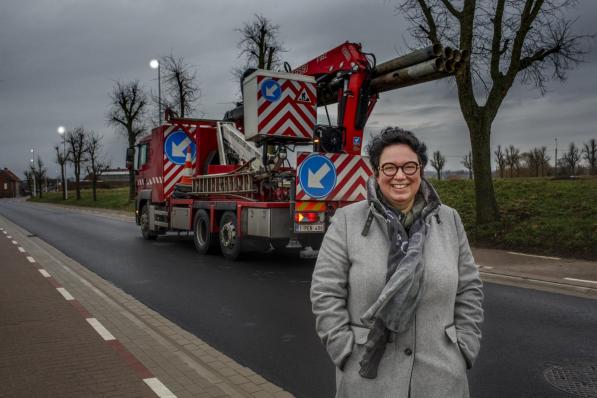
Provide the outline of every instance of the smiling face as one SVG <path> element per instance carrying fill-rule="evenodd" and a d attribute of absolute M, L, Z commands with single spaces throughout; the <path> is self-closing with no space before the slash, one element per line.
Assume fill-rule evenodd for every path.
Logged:
<path fill-rule="evenodd" d="M 413 175 L 406 175 L 401 167 L 393 177 L 388 177 L 380 170 L 378 170 L 377 181 L 383 195 L 390 205 L 406 213 L 412 208 L 417 191 L 418 192 L 421 182 L 421 171 L 419 167 Z M 381 168 L 388 164 L 392 164 L 396 166 L 402 166 L 408 162 L 420 163 L 417 155 L 407 144 L 394 144 L 384 148 L 381 154 L 379 163 Z"/>

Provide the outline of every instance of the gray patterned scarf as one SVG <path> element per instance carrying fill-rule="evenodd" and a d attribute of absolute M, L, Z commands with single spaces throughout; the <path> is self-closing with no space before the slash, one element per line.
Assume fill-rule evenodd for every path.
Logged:
<path fill-rule="evenodd" d="M 429 182 L 423 178 L 413 208 L 414 219 L 408 233 L 403 224 L 405 216 L 389 207 L 383 197 L 378 197 L 378 184 L 373 176 L 367 182 L 368 201 L 370 205 L 370 212 L 362 234 L 366 236 L 374 216 L 385 222 L 390 243 L 385 287 L 376 301 L 361 318 L 362 322 L 371 327 L 360 364 L 360 376 L 372 379 L 377 376 L 377 370 L 385 349 L 386 344 L 392 332 L 399 333 L 403 332 L 411 326 L 421 295 L 424 270 L 422 255 L 427 229 L 427 218 L 441 203 L 437 194 Z"/>

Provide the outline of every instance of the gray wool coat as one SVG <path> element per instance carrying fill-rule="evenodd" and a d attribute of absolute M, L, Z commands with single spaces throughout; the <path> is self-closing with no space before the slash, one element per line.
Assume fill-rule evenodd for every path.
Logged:
<path fill-rule="evenodd" d="M 360 318 L 375 301 L 385 285 L 389 244 L 384 219 L 376 216 L 366 237 L 361 235 L 369 210 L 368 202 L 362 201 L 337 210 L 322 244 L 314 271 L 311 288 L 312 309 L 315 316 L 317 332 L 336 368 L 336 398 L 448 398 L 469 396 L 466 369 L 471 367 L 479 351 L 481 335 L 480 326 L 483 319 L 482 300 L 482 285 L 460 217 L 455 210 L 442 204 L 427 218 L 428 230 L 423 253 L 424 268 L 423 291 L 412 326 L 403 333 L 392 335 L 379 366 L 376 380 L 363 378 L 359 375 L 359 365 L 369 330 L 362 323 Z"/>

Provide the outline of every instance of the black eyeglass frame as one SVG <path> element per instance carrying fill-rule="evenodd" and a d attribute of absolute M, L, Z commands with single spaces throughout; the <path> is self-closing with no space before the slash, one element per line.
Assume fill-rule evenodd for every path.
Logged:
<path fill-rule="evenodd" d="M 390 162 L 382 164 L 379 169 L 386 177 L 390 177 L 393 178 L 398 172 L 401 169 L 404 175 L 409 176 L 415 175 L 419 169 L 421 165 L 417 162 L 411 161 L 409 161 L 400 166 L 398 166 L 393 163 Z M 384 166 L 391 166 L 395 168 L 395 172 L 389 174 L 385 172 Z M 407 166 L 413 165 L 414 164 L 416 166 L 414 171 L 411 173 L 407 173 L 404 167 Z"/>

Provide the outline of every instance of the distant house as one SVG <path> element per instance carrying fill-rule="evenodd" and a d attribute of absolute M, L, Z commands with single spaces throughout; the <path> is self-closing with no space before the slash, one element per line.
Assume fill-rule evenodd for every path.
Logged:
<path fill-rule="evenodd" d="M 109 169 L 103 172 L 99 178 L 99 181 L 106 182 L 106 183 L 113 182 L 129 182 L 129 169 L 124 169 L 118 168 L 116 169 Z M 83 179 L 86 181 L 91 181 L 91 175 L 89 174 Z"/>
<path fill-rule="evenodd" d="M 6 168 L 0 170 L 0 198 L 12 198 L 20 196 L 20 185 L 21 181 L 16 175 Z"/>
<path fill-rule="evenodd" d="M 116 169 L 108 169 L 102 173 L 98 180 L 98 187 L 103 188 L 109 188 L 125 186 L 129 185 L 129 170 L 124 168 L 118 168 Z M 82 186 L 89 187 L 91 182 L 92 178 L 91 174 L 84 177 L 82 182 Z"/>

